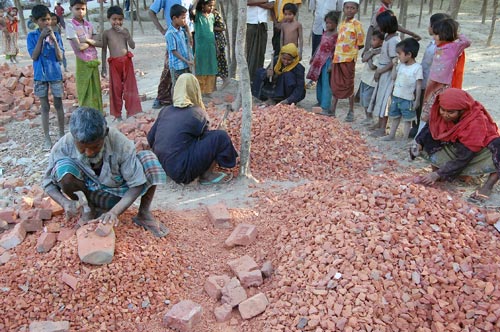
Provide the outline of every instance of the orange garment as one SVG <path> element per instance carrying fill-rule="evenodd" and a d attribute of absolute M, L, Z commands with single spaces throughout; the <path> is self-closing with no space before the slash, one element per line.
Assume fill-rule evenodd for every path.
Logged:
<path fill-rule="evenodd" d="M 121 117 L 121 113 L 123 105 L 124 100 L 128 118 L 138 113 L 142 112 L 142 107 L 138 92 L 137 84 L 135 76 L 134 67 L 132 61 L 133 54 L 129 51 L 126 55 L 119 57 L 108 57 L 109 69 L 110 95 L 110 115 L 117 117 Z"/>

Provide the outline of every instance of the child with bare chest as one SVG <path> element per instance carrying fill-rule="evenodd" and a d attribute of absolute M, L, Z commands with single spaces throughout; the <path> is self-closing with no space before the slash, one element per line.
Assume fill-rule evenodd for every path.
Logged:
<path fill-rule="evenodd" d="M 297 5 L 291 3 L 287 3 L 283 8 L 284 17 L 281 26 L 281 32 L 280 47 L 292 43 L 296 45 L 299 50 L 299 55 L 300 59 L 302 58 L 303 44 L 303 30 L 301 22 L 296 21 L 296 17 L 298 9 Z"/>
<path fill-rule="evenodd" d="M 107 60 L 109 64 L 110 100 L 110 114 L 120 121 L 124 101 L 128 118 L 142 111 L 141 103 L 138 92 L 132 60 L 133 55 L 128 48 L 135 49 L 135 43 L 127 29 L 123 25 L 124 16 L 123 11 L 120 6 L 110 6 L 107 12 L 107 16 L 111 24 L 111 29 L 105 30 L 102 37 L 102 75 L 104 78 L 107 74 L 106 63 L 107 49 L 109 49 L 110 56 Z"/>

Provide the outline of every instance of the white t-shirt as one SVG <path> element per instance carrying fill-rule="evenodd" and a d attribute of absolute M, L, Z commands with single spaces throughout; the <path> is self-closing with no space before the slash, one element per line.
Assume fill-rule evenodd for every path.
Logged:
<path fill-rule="evenodd" d="M 342 3 L 342 1 L 332 0 L 311 0 L 309 8 L 310 10 L 314 10 L 315 14 L 314 20 L 312 28 L 313 34 L 318 35 L 322 35 L 326 27 L 324 20 L 326 14 L 331 11 L 341 11 L 342 7 L 338 8 L 338 2 Z"/>
<path fill-rule="evenodd" d="M 412 101 L 415 99 L 415 93 L 417 80 L 422 80 L 423 78 L 422 66 L 418 62 L 411 65 L 399 64 L 397 68 L 397 76 L 394 85 L 393 96 Z"/>
<path fill-rule="evenodd" d="M 247 19 L 246 23 L 249 24 L 254 24 L 267 23 L 268 21 L 269 14 L 270 10 L 269 9 L 265 9 L 258 6 L 247 6 Z M 274 2 L 274 0 L 269 0 L 266 2 Z"/>
<path fill-rule="evenodd" d="M 376 83 L 374 77 L 376 69 L 371 69 L 368 63 L 365 63 L 361 74 L 361 81 L 366 84 L 372 87 L 376 87 Z M 379 54 L 372 56 L 372 64 L 378 68 L 380 66 L 379 61 L 380 54 L 379 56 Z"/>

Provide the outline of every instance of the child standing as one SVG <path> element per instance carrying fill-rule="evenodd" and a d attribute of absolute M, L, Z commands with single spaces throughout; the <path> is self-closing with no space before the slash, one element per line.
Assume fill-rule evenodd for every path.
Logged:
<path fill-rule="evenodd" d="M 340 25 L 337 42 L 333 59 L 331 81 L 331 85 L 333 96 L 333 105 L 332 110 L 334 117 L 335 115 L 338 99 L 349 99 L 349 110 L 345 119 L 346 122 L 354 122 L 354 89 L 355 67 L 356 60 L 358 55 L 358 51 L 364 47 L 364 40 L 365 36 L 364 31 L 360 22 L 354 18 L 359 8 L 359 0 L 347 0 L 343 5 L 344 19 Z"/>
<path fill-rule="evenodd" d="M 392 73 L 392 77 L 395 82 L 389 114 L 391 119 L 390 134 L 382 139 L 385 140 L 394 140 L 396 135 L 397 129 L 402 118 L 404 123 L 403 132 L 403 140 L 407 139 L 411 128 L 411 124 L 416 118 L 416 109 L 419 107 L 422 81 L 423 76 L 422 71 L 422 66 L 415 61 L 419 50 L 419 42 L 412 38 L 407 38 L 396 45 L 396 51 L 399 56 L 392 61 L 396 64 L 399 57 L 400 65 L 393 65 Z"/>
<path fill-rule="evenodd" d="M 51 20 L 49 9 L 43 5 L 36 5 L 32 10 L 32 15 L 38 26 L 37 30 L 28 33 L 27 40 L 27 49 L 33 61 L 34 77 L 34 95 L 40 99 L 42 119 L 42 126 L 45 138 L 44 149 L 50 149 L 52 145 L 51 139 L 49 133 L 49 114 L 50 108 L 48 94 L 49 86 L 53 96 L 54 106 L 57 112 L 57 116 L 59 128 L 59 137 L 64 136 L 64 112 L 62 103 L 63 91 L 62 73 L 59 63 L 62 59 L 63 47 L 61 36 L 58 32 L 54 32 L 50 26 Z"/>
<path fill-rule="evenodd" d="M 61 27 L 65 29 L 64 13 L 65 11 L 60 2 L 57 2 L 57 3 L 54 9 L 55 11 L 55 13 L 59 19 L 59 24 L 60 22 Z"/>
<path fill-rule="evenodd" d="M 202 94 L 209 94 L 216 90 L 216 76 L 218 71 L 214 30 L 215 17 L 212 12 L 214 5 L 214 0 L 195 0 L 193 6 L 196 10 L 194 22 L 195 38 L 195 68 L 196 76 L 200 84 Z"/>
<path fill-rule="evenodd" d="M 429 111 L 432 106 L 437 95 L 449 87 L 460 88 L 462 87 L 465 59 L 465 55 L 464 50 L 472 44 L 464 35 L 458 35 L 458 31 L 459 23 L 448 17 L 433 24 L 432 27 L 437 48 L 436 49 L 430 70 L 429 77 L 424 97 L 424 104 L 422 110 L 420 128 L 422 128 L 429 118 Z"/>
<path fill-rule="evenodd" d="M 168 29 L 166 35 L 166 40 L 168 47 L 169 62 L 172 81 L 172 96 L 177 78 L 184 73 L 190 73 L 190 66 L 194 66 L 193 57 L 190 49 L 188 45 L 188 37 L 185 28 L 186 17 L 187 9 L 180 5 L 176 4 L 171 7 L 170 13 L 171 17 L 171 24 Z"/>
<path fill-rule="evenodd" d="M 214 29 L 216 44 L 216 50 L 218 66 L 218 76 L 223 80 L 223 84 L 221 88 L 224 89 L 229 83 L 228 65 L 226 57 L 226 47 L 227 43 L 226 39 L 225 34 L 227 27 L 219 11 L 214 9 L 213 11 L 215 18 Z"/>
<path fill-rule="evenodd" d="M 299 50 L 299 55 L 300 59 L 302 58 L 303 44 L 303 31 L 302 24 L 296 20 L 296 16 L 298 11 L 298 6 L 292 3 L 288 3 L 283 6 L 283 11 L 284 17 L 281 26 L 280 49 L 285 45 L 292 43 L 296 45 Z"/>
<path fill-rule="evenodd" d="M 322 109 L 321 114 L 329 116 L 333 115 L 331 107 L 332 92 L 330 86 L 330 79 L 331 63 L 338 35 L 336 31 L 338 23 L 338 17 L 335 11 L 330 11 L 325 17 L 326 29 L 321 38 L 320 44 L 310 62 L 311 66 L 307 75 L 307 78 L 313 81 L 317 82 L 316 90 L 317 100 Z"/>
<path fill-rule="evenodd" d="M 51 27 L 53 31 L 59 33 L 60 37 L 61 35 L 61 27 L 59 23 L 59 18 L 56 14 L 51 12 L 50 14 L 51 16 Z M 66 51 L 62 50 L 63 54 L 62 64 L 65 72 L 68 72 L 67 67 L 67 60 L 65 56 L 65 52 Z"/>
<path fill-rule="evenodd" d="M 379 60 L 381 49 L 384 39 L 384 33 L 378 30 L 374 30 L 372 33 L 371 44 L 371 48 L 362 55 L 362 60 L 365 64 L 361 76 L 361 81 L 359 89 L 360 93 L 360 102 L 365 111 L 366 119 L 363 123 L 369 124 L 373 123 L 373 113 L 368 113 L 368 109 L 376 84 L 374 77 L 376 71 L 379 65 Z"/>
<path fill-rule="evenodd" d="M 102 36 L 102 75 L 106 76 L 107 72 L 106 67 L 106 62 L 107 50 L 109 47 L 110 56 L 107 60 L 109 64 L 110 102 L 110 114 L 118 120 L 122 119 L 122 115 L 123 100 L 125 103 L 125 107 L 128 118 L 138 113 L 142 112 L 141 101 L 139 97 L 132 59 L 133 55 L 127 48 L 135 49 L 135 43 L 127 29 L 123 27 L 124 14 L 122 8 L 118 6 L 110 6 L 107 11 L 107 17 L 111 24 L 111 29 L 105 30 Z"/>
<path fill-rule="evenodd" d="M 387 10 L 377 16 L 377 22 L 382 32 L 386 34 L 381 49 L 381 53 L 379 59 L 379 66 L 375 73 L 374 78 L 377 84 L 368 108 L 368 112 L 378 117 L 378 122 L 370 128 L 377 130 L 371 136 L 377 137 L 384 136 L 387 124 L 388 116 L 388 107 L 390 103 L 393 87 L 393 82 L 391 73 L 393 66 L 393 59 L 397 57 L 396 46 L 401 40 L 397 34 L 398 26 L 397 18 L 392 11 Z"/>
<path fill-rule="evenodd" d="M 101 43 L 93 39 L 94 33 L 92 24 L 84 19 L 87 8 L 87 0 L 70 0 L 70 7 L 73 17 L 68 23 L 66 29 L 66 35 L 69 40 L 76 57 L 76 80 L 78 100 L 80 106 L 85 106 L 97 109 L 103 112 L 103 107 L 99 72 L 98 67 L 100 63 L 97 52 L 96 46 L 101 47 Z"/>
<path fill-rule="evenodd" d="M 6 59 L 13 63 L 18 63 L 16 57 L 19 52 L 18 43 L 18 19 L 17 17 L 18 13 L 18 9 L 15 7 L 9 7 L 5 19 L 5 27 L 3 31 L 4 49 Z"/>

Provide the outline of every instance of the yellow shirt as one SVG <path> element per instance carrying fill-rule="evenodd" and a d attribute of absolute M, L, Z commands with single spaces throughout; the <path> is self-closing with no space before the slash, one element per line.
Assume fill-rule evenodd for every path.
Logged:
<path fill-rule="evenodd" d="M 351 62 L 356 61 L 358 54 L 359 46 L 364 46 L 365 33 L 360 22 L 354 18 L 348 21 L 344 19 L 339 26 L 338 31 L 338 37 L 337 42 L 334 53 L 333 63 Z"/>
<path fill-rule="evenodd" d="M 285 4 L 290 3 L 296 4 L 298 6 L 302 4 L 302 1 L 300 0 L 275 0 L 274 6 L 274 10 L 275 18 L 276 16 L 278 22 L 281 22 L 283 18 L 284 14 L 283 13 L 283 6 L 284 8 Z"/>

